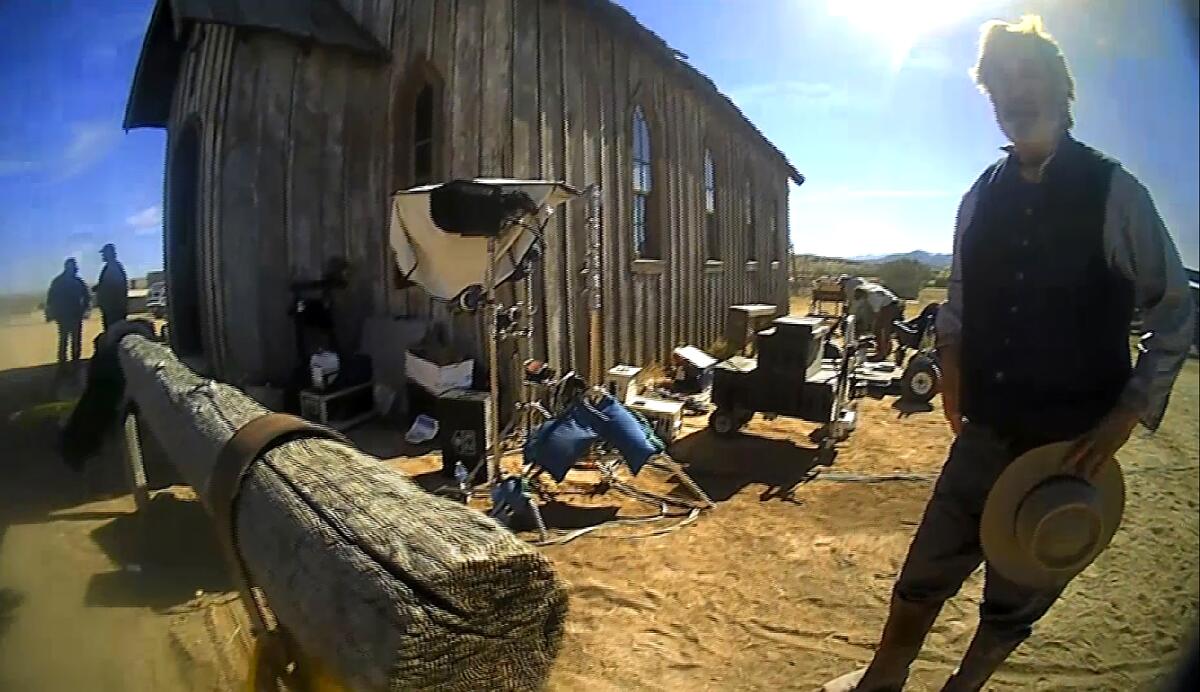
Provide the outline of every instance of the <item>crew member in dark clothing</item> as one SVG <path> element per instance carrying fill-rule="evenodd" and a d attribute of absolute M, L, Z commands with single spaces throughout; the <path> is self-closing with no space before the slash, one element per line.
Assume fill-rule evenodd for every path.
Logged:
<path fill-rule="evenodd" d="M 102 313 L 102 320 L 105 331 L 114 323 L 125 319 L 127 315 L 128 295 L 128 280 L 123 266 L 117 259 L 115 247 L 112 243 L 103 246 L 100 253 L 105 263 L 101 271 L 95 290 L 97 303 Z"/>
<path fill-rule="evenodd" d="M 1117 162 L 1071 137 L 1073 81 L 1058 45 L 1046 34 L 1038 17 L 1029 16 L 1014 24 L 995 21 L 984 24 L 974 76 L 981 90 L 990 97 L 999 127 L 1011 142 L 1005 156 L 986 170 L 964 197 L 959 209 L 948 299 L 936 317 L 944 412 L 956 437 L 894 588 L 890 611 L 870 667 L 826 684 L 825 690 L 902 690 L 910 669 L 942 607 L 983 560 L 980 526 L 984 503 L 999 477 L 1018 455 L 1051 442 L 1072 441 L 1061 471 L 1089 480 L 1116 454 L 1140 421 L 1150 431 L 1158 427 L 1188 349 L 1192 316 L 1185 275 L 1177 252 L 1145 188 Z M 1057 599 L 1066 583 L 1044 587 L 1015 582 L 988 563 L 978 629 L 943 691 L 979 690 Z M 1135 306 L 1142 313 L 1144 328 L 1136 365 L 1131 365 L 1128 335 Z"/>
<path fill-rule="evenodd" d="M 78 275 L 78 267 L 75 258 L 69 258 L 64 261 L 64 271 L 52 280 L 47 295 L 45 313 L 47 321 L 55 321 L 58 327 L 58 341 L 57 360 L 60 365 L 67 362 L 67 351 L 70 346 L 70 363 L 75 364 L 81 357 L 81 339 L 82 321 L 90 305 L 90 294 L 86 284 Z"/>

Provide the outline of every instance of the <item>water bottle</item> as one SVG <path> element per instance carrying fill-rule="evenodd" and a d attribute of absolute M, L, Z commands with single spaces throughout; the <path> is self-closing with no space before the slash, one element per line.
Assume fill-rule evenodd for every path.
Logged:
<path fill-rule="evenodd" d="M 456 461 L 454 471 L 454 476 L 460 488 L 465 491 L 467 486 L 466 485 L 468 477 L 468 472 L 462 461 Z"/>

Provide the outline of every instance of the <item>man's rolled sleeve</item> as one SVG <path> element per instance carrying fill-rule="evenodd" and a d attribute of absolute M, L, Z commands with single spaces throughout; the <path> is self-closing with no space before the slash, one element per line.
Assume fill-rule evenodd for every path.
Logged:
<path fill-rule="evenodd" d="M 1194 309 L 1183 267 L 1176 248 L 1147 191 L 1128 171 L 1118 168 L 1113 175 L 1106 212 L 1105 241 L 1111 267 L 1132 282 L 1136 306 L 1140 310 L 1143 326 L 1136 365 L 1121 398 L 1122 405 L 1137 412 L 1143 425 L 1150 430 L 1156 429 L 1162 420 L 1174 382 L 1186 358 L 1193 332 Z"/>
<path fill-rule="evenodd" d="M 960 203 L 956 218 L 951 269 L 948 285 L 947 298 L 939 310 L 936 321 L 936 345 L 938 349 L 959 345 L 961 340 L 962 324 L 962 279 L 961 250 L 962 236 L 969 225 L 974 212 L 976 197 L 976 187 L 972 187 L 963 197 Z"/>

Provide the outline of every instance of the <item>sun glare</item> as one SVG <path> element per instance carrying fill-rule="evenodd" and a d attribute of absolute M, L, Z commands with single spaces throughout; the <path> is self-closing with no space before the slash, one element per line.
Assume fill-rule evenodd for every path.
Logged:
<path fill-rule="evenodd" d="M 893 69 L 899 69 L 921 40 L 940 30 L 953 25 L 977 13 L 992 3 L 984 0 L 827 0 L 827 11 L 831 16 L 842 19 L 848 24 L 850 31 L 861 36 L 861 40 L 885 52 Z"/>

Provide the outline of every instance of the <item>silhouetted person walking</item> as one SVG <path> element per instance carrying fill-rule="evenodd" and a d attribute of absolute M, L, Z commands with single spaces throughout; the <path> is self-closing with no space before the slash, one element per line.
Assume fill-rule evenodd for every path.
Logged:
<path fill-rule="evenodd" d="M 105 263 L 95 288 L 97 304 L 102 312 L 103 327 L 106 331 L 112 324 L 123 320 L 127 317 L 128 281 L 124 268 L 117 258 L 115 247 L 112 243 L 103 246 L 100 253 Z"/>
<path fill-rule="evenodd" d="M 69 258 L 64 261 L 64 271 L 53 279 L 48 290 L 45 312 L 47 321 L 55 321 L 58 326 L 58 339 L 57 360 L 60 365 L 67 362 L 68 344 L 71 352 L 70 362 L 75 363 L 81 358 L 81 340 L 82 320 L 90 305 L 90 295 L 87 285 L 78 275 L 78 267 L 75 258 Z"/>

